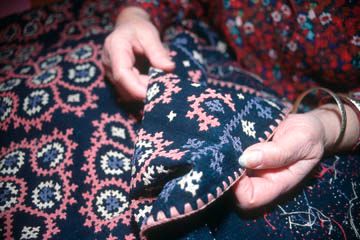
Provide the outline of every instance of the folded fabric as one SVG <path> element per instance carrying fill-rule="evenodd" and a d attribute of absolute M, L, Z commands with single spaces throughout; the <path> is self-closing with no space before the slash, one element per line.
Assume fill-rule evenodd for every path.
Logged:
<path fill-rule="evenodd" d="M 132 204 L 138 206 L 134 211 L 134 215 L 141 231 L 141 237 L 146 238 L 146 234 L 154 227 L 164 223 L 191 215 L 205 208 L 228 190 L 245 171 L 240 165 L 238 160 L 244 150 L 251 145 L 269 139 L 281 120 L 285 117 L 289 110 L 289 105 L 282 102 L 279 98 L 261 91 L 254 91 L 251 87 L 244 85 L 237 90 L 212 84 L 215 80 L 208 77 L 210 63 L 206 56 L 222 55 L 218 48 L 206 49 L 199 47 L 198 42 L 204 40 L 185 30 L 170 39 L 169 47 L 177 68 L 170 74 L 157 69 L 151 69 L 142 125 L 138 133 L 132 164 L 131 196 L 133 200 Z M 258 82 L 250 75 L 246 75 L 247 81 Z"/>
<path fill-rule="evenodd" d="M 171 94 L 170 102 L 164 103 L 159 100 L 145 116 L 143 127 L 151 137 L 156 132 L 162 132 L 164 152 L 170 152 L 173 148 L 185 153 L 179 160 L 161 159 L 177 165 L 160 178 L 158 172 L 163 170 L 154 166 L 154 174 L 149 170 L 149 184 L 137 182 L 130 198 L 131 164 L 137 131 L 140 126 L 138 109 L 125 103 L 119 104 L 113 87 L 106 79 L 101 60 L 101 50 L 105 39 L 113 28 L 112 12 L 116 16 L 123 1 L 64 1 L 5 19 L 0 20 L 0 239 L 122 239 L 131 240 L 140 239 L 138 225 L 151 215 L 157 227 L 150 227 L 142 234 L 150 239 L 204 240 L 211 239 L 225 240 L 286 239 L 359 239 L 360 203 L 359 193 L 360 181 L 360 155 L 358 151 L 325 157 L 304 182 L 288 194 L 281 197 L 271 205 L 254 211 L 244 211 L 236 206 L 236 199 L 232 191 L 224 192 L 220 198 L 200 210 L 194 200 L 202 197 L 207 201 L 207 190 L 212 191 L 222 184 L 217 172 L 213 170 L 206 172 L 197 164 L 204 162 L 210 165 L 213 158 L 210 151 L 191 162 L 192 153 L 204 147 L 184 148 L 184 144 L 176 139 L 186 133 L 210 146 L 218 143 L 220 136 L 210 135 L 210 131 L 223 128 L 226 123 L 225 114 L 236 114 L 240 108 L 236 95 L 250 93 L 246 101 L 252 97 L 282 105 L 259 77 L 244 70 L 231 56 L 231 52 L 211 28 L 198 21 L 184 21 L 182 25 L 171 29 L 163 36 L 165 41 L 170 43 L 178 69 L 173 72 L 181 82 L 174 85 L 182 89 Z M 211 111 L 205 103 L 209 98 L 199 104 L 207 115 L 216 117 L 221 125 L 200 131 L 197 114 L 191 119 L 185 116 L 193 102 L 184 99 L 180 104 L 176 97 L 196 88 L 181 81 L 187 79 L 192 82 L 200 82 L 203 89 L 210 88 L 221 94 L 230 94 L 236 111 L 232 110 L 222 99 L 218 99 L 225 111 Z M 181 188 L 177 181 L 188 174 L 195 166 L 202 174 L 195 196 Z M 233 166 L 224 165 L 233 159 L 236 165 L 238 152 L 234 152 L 234 157 L 223 160 L 222 169 L 225 181 Z M 173 180 L 176 187 L 166 203 L 160 194 Z M 177 114 L 171 122 L 166 116 L 170 113 L 160 110 L 177 102 L 181 106 L 170 110 Z M 169 201 L 174 202 L 180 218 L 173 222 L 169 211 L 172 206 Z M 157 220 L 159 211 L 163 211 L 168 223 L 162 224 Z M 155 101 L 165 89 L 164 84 L 157 82 L 160 92 L 149 101 Z M 184 214 L 184 202 L 189 203 L 194 211 Z M 150 152 L 137 150 L 138 156 L 148 155 L 157 149 L 151 147 Z M 150 123 L 156 112 L 160 113 L 158 122 Z M 149 168 L 159 159 L 160 152 L 149 163 Z M 153 80 L 166 74 L 154 71 Z M 239 132 L 243 150 L 248 143 L 240 136 L 244 134 Z M 220 152 L 227 158 L 227 149 L 221 148 Z M 253 126 L 257 133 L 261 133 L 256 122 Z M 254 108 L 246 117 L 256 115 Z M 204 178 L 214 181 L 205 185 Z M 188 96 L 201 94 L 197 90 Z M 286 97 L 291 97 L 291 92 L 285 91 Z M 260 119 L 269 125 L 270 119 Z M 179 112 L 183 109 L 184 116 L 180 118 Z M 229 23 L 230 28 L 235 21 L 235 17 Z M 242 124 L 235 131 L 242 131 Z M 182 63 L 179 56 L 185 56 Z M 276 68 L 273 74 L 280 74 Z M 178 129 L 180 133 L 170 130 Z M 179 119 L 183 124 L 179 127 Z"/>

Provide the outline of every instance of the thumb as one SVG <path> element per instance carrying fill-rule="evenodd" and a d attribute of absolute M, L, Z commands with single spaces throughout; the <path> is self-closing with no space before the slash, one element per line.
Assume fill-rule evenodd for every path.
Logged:
<path fill-rule="evenodd" d="M 301 159 L 306 154 L 303 154 L 306 150 L 294 141 L 285 141 L 275 142 L 275 141 L 260 143 L 255 144 L 246 149 L 240 157 L 239 160 L 240 165 L 247 168 L 256 169 L 261 169 L 278 168 L 282 167 L 287 166 Z"/>
<path fill-rule="evenodd" d="M 175 63 L 171 61 L 170 57 L 168 52 L 162 44 L 160 38 L 157 34 L 154 33 L 146 35 L 146 40 L 142 39 L 138 39 L 141 44 L 144 50 L 144 52 L 149 61 L 150 61 L 151 65 L 155 67 L 166 71 L 170 71 L 174 69 L 175 65 Z"/>

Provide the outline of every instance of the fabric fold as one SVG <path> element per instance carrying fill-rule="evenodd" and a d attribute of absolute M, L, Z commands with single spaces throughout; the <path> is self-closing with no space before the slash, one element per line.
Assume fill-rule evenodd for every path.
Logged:
<path fill-rule="evenodd" d="M 141 237 L 146 239 L 146 232 L 161 224 L 191 215 L 205 208 L 228 190 L 245 171 L 240 165 L 238 160 L 242 153 L 248 146 L 269 139 L 272 133 L 289 111 L 289 105 L 285 104 L 281 99 L 262 91 L 247 91 L 252 88 L 245 86 L 240 89 L 209 85 L 209 68 L 211 60 L 206 57 L 222 53 L 216 48 L 217 42 L 213 40 L 211 44 L 203 45 L 208 39 L 199 38 L 187 29 L 170 39 L 169 46 L 173 59 L 176 63 L 176 70 L 169 74 L 157 69 L 151 69 L 149 74 L 151 78 L 149 83 L 141 128 L 138 132 L 138 136 L 132 161 L 133 165 L 131 187 L 133 202 L 140 205 L 134 215 L 141 231 Z M 247 75 L 247 81 L 259 81 L 251 76 Z M 200 48 L 198 42 L 203 43 Z M 241 85 L 241 79 L 237 82 Z"/>

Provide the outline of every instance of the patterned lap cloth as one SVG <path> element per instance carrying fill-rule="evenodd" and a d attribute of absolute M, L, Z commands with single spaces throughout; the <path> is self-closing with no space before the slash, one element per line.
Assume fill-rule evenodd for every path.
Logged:
<path fill-rule="evenodd" d="M 182 21 L 167 30 L 164 37 L 177 68 L 172 72 L 166 73 L 158 69 L 149 68 L 150 81 L 144 105 L 139 107 L 117 102 L 117 95 L 106 79 L 100 58 L 104 39 L 112 29 L 113 18 L 121 2 L 65 1 L 1 20 L 0 28 L 0 239 L 227 239 L 360 239 L 359 153 L 349 153 L 325 157 L 312 173 L 294 190 L 268 206 L 252 211 L 240 210 L 230 187 L 247 171 L 238 164 L 238 158 L 247 147 L 255 143 L 269 140 L 276 128 L 287 115 L 291 107 L 285 96 L 278 96 L 271 90 L 264 87 L 259 77 L 244 70 L 234 61 L 230 51 L 220 37 L 206 25 L 197 21 Z"/>

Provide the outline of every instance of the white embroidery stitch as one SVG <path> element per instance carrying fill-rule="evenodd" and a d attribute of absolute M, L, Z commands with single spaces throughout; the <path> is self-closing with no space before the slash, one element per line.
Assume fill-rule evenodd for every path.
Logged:
<path fill-rule="evenodd" d="M 187 175 L 183 176 L 183 177 L 178 183 L 180 186 L 180 188 L 188 192 L 190 192 L 194 197 L 196 194 L 196 192 L 199 188 L 199 183 L 201 178 L 203 174 L 202 172 L 192 171 L 190 171 Z"/>
<path fill-rule="evenodd" d="M 250 121 L 242 120 L 241 119 L 242 126 L 244 133 L 251 137 L 255 138 L 256 131 L 254 129 L 254 125 L 255 123 Z"/>

